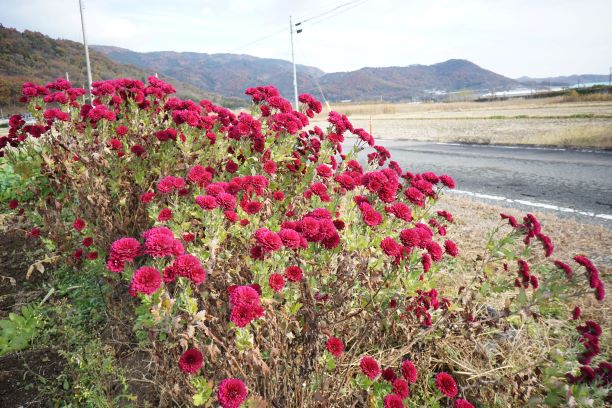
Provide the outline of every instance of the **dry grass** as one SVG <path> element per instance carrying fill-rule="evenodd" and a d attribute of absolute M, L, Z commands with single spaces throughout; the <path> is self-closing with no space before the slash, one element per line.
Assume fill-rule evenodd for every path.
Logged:
<path fill-rule="evenodd" d="M 471 102 L 409 104 L 335 104 L 332 109 L 348 114 L 354 125 L 369 130 L 371 125 L 373 135 L 378 138 L 442 142 L 458 142 L 471 143 L 545 145 L 568 147 L 587 147 L 612 149 L 612 102 L 598 101 L 565 102 L 560 98 L 513 100 L 481 103 Z M 325 115 L 315 118 L 315 124 L 325 127 Z"/>
<path fill-rule="evenodd" d="M 523 406 L 533 397 L 542 392 L 542 380 L 540 368 L 558 350 L 569 350 L 576 346 L 573 326 L 574 322 L 559 317 L 542 316 L 539 321 L 528 319 L 517 319 L 510 323 L 476 326 L 470 336 L 465 336 L 461 330 L 451 331 L 436 343 L 436 349 L 429 351 L 428 365 L 430 369 L 437 364 L 439 368 L 448 368 L 461 380 L 464 393 L 491 407 Z M 500 223 L 499 212 L 505 212 L 518 217 L 523 214 L 516 210 L 489 205 L 456 195 L 447 195 L 442 198 L 438 206 L 452 212 L 456 219 L 455 224 L 449 231 L 449 237 L 461 243 L 461 268 L 446 279 L 446 286 L 441 285 L 443 291 L 452 293 L 473 279 L 487 239 L 487 232 Z M 580 223 L 571 219 L 561 219 L 550 213 L 534 213 L 542 223 L 543 231 L 550 235 L 555 245 L 554 259 L 569 261 L 574 254 L 584 254 L 592 259 L 599 268 L 603 278 L 609 285 L 612 274 L 612 230 L 600 226 Z M 584 318 L 598 321 L 604 329 L 601 346 L 603 355 L 609 355 L 611 348 L 612 299 L 608 296 L 603 303 L 595 301 L 591 295 L 576 302 L 582 309 Z M 490 306 L 498 310 L 503 309 L 504 298 L 487 297 L 482 299 Z M 483 303 L 480 307 L 480 316 L 488 316 Z"/>
<path fill-rule="evenodd" d="M 518 99 L 488 102 L 461 102 L 439 103 L 335 103 L 330 107 L 352 118 L 365 118 L 371 116 L 375 118 L 412 118 L 416 119 L 433 118 L 459 118 L 504 116 L 509 117 L 523 116 L 538 117 L 549 117 L 570 116 L 578 114 L 607 115 L 612 115 L 612 102 L 605 100 L 591 100 L 580 99 L 573 101 L 565 101 L 563 97 L 531 99 Z"/>

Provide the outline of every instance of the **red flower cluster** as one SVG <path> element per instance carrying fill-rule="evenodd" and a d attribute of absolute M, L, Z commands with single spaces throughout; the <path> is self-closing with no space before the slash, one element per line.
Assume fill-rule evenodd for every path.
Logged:
<path fill-rule="evenodd" d="M 168 194 L 176 190 L 179 191 L 185 188 L 186 183 L 184 179 L 179 177 L 171 176 L 166 176 L 158 181 L 157 185 L 157 189 L 158 193 L 163 194 Z"/>
<path fill-rule="evenodd" d="M 173 281 L 177 275 L 179 276 L 187 278 L 197 285 L 201 284 L 206 278 L 206 273 L 199 260 L 194 255 L 188 254 L 183 254 L 177 256 L 172 265 L 164 270 L 164 282 L 168 283 Z"/>
<path fill-rule="evenodd" d="M 516 278 L 514 283 L 515 287 L 522 287 L 526 289 L 531 285 L 534 289 L 538 289 L 539 285 L 539 281 L 537 276 L 531 274 L 529 264 L 524 260 L 520 259 L 517 261 L 518 267 L 518 272 L 520 279 Z"/>
<path fill-rule="evenodd" d="M 450 301 L 445 298 L 438 300 L 438 293 L 436 289 L 432 289 L 428 291 L 417 290 L 417 295 L 411 298 L 408 305 L 405 309 L 407 313 L 413 313 L 415 318 L 419 321 L 423 327 L 431 327 L 432 321 L 430 311 L 437 310 L 441 307 L 446 310 L 450 305 Z"/>
<path fill-rule="evenodd" d="M 142 236 L 145 240 L 144 246 L 146 254 L 156 258 L 161 258 L 169 256 L 178 256 L 184 253 L 184 248 L 180 240 L 176 239 L 171 230 L 165 227 L 154 227 L 144 232 Z"/>
<path fill-rule="evenodd" d="M 599 339 L 602 334 L 602 329 L 595 321 L 587 321 L 583 324 L 576 327 L 577 331 L 581 334 L 580 341 L 586 349 L 578 356 L 578 362 L 583 365 L 580 368 L 580 374 L 576 376 L 570 373 L 565 374 L 569 383 L 574 384 L 582 383 L 591 384 L 596 382 L 601 386 L 606 387 L 612 385 L 612 364 L 608 362 L 600 362 L 596 368 L 590 367 L 593 358 L 600 353 Z"/>
<path fill-rule="evenodd" d="M 595 296 L 598 301 L 603 301 L 605 297 L 605 287 L 603 282 L 600 278 L 600 275 L 598 270 L 594 265 L 587 257 L 580 255 L 573 257 L 575 261 L 586 269 L 589 286 L 593 289 L 595 289 Z"/>
<path fill-rule="evenodd" d="M 261 304 L 260 296 L 258 292 L 250 286 L 238 286 L 230 289 L 230 303 L 232 307 L 230 319 L 237 327 L 244 327 L 252 321 L 261 317 L 264 315 L 264 310 Z"/>

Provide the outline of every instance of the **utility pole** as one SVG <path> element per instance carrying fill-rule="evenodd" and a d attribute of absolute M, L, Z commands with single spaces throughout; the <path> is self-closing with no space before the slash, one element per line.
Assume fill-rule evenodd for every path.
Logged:
<path fill-rule="evenodd" d="M 610 67 L 609 70 L 609 82 L 608 86 L 610 87 L 612 84 L 612 67 Z"/>
<path fill-rule="evenodd" d="M 290 40 L 291 38 L 291 51 L 293 70 L 293 84 L 294 88 L 295 106 L 295 110 L 299 109 L 298 93 L 297 84 L 297 77 L 295 60 L 294 55 L 293 29 L 293 25 L 291 16 L 289 16 Z"/>
<path fill-rule="evenodd" d="M 83 10 L 83 1 L 79 0 L 79 4 L 81 20 L 82 26 L 83 40 L 85 51 L 86 65 L 87 69 L 88 83 L 89 86 L 88 91 L 90 103 L 92 99 L 91 93 L 92 89 L 92 78 L 90 60 L 89 56 L 88 45 L 86 37 L 86 33 L 85 26 Z"/>

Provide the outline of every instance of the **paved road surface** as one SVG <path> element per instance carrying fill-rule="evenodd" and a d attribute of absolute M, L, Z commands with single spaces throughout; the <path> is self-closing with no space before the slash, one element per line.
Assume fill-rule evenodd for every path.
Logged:
<path fill-rule="evenodd" d="M 390 150 L 393 158 L 403 169 L 417 172 L 432 171 L 437 174 L 446 173 L 454 177 L 460 194 L 472 195 L 479 199 L 503 205 L 530 209 L 557 211 L 561 215 L 575 216 L 584 222 L 591 222 L 612 227 L 612 152 L 478 145 L 441 144 L 409 141 L 378 140 L 376 141 Z"/>

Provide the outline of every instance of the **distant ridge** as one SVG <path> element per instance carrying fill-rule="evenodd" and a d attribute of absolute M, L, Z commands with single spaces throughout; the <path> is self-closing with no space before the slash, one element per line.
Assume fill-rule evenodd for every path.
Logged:
<path fill-rule="evenodd" d="M 27 30 L 20 32 L 16 29 L 3 27 L 0 23 L 0 105 L 6 113 L 22 109 L 18 101 L 21 94 L 21 86 L 23 82 L 30 81 L 44 84 L 64 76 L 68 73 L 70 81 L 77 87 L 84 87 L 87 82 L 84 56 L 82 44 L 74 41 L 58 39 L 53 39 L 41 33 Z M 121 64 L 92 49 L 90 53 L 94 80 L 108 79 L 120 77 L 127 77 L 144 80 L 155 72 L 134 66 Z M 205 98 L 227 105 L 236 104 L 236 101 L 227 100 L 218 95 L 166 75 L 160 72 L 160 78 L 171 82 L 177 90 L 178 95 L 184 98 L 200 99 Z"/>
<path fill-rule="evenodd" d="M 469 61 L 458 59 L 452 59 L 447 61 L 431 65 L 413 65 L 404 67 L 365 68 L 355 71 L 327 74 L 320 79 L 321 84 L 330 99 L 370 100 L 380 98 L 385 100 L 394 101 L 406 100 L 414 98 L 426 98 L 439 92 L 454 92 L 463 90 L 480 91 L 494 90 L 499 91 L 518 86 L 518 82 L 514 80 L 484 69 Z"/>
<path fill-rule="evenodd" d="M 503 76 L 463 59 L 452 59 L 438 64 L 374 68 L 368 67 L 346 72 L 326 73 L 315 67 L 298 64 L 298 87 L 300 93 L 306 92 L 331 101 L 351 100 L 356 101 L 382 100 L 391 102 L 434 99 L 446 100 L 455 93 L 476 95 L 514 89 L 525 86 L 572 85 L 578 82 L 607 82 L 607 75 L 576 75 L 564 77 L 538 78 L 522 77 L 516 80 Z M 248 98 L 243 94 L 247 87 L 274 84 L 286 98 L 293 99 L 292 67 L 289 61 L 238 54 L 221 53 L 217 54 L 165 51 L 141 53 L 118 47 L 96 45 L 91 47 L 93 74 L 95 80 L 126 76 L 142 80 L 155 73 L 175 86 L 179 97 L 194 99 L 206 98 L 229 107 L 246 106 Z M 82 44 L 72 41 L 52 38 L 40 33 L 27 30 L 23 32 L 0 25 L 0 107 L 16 106 L 21 90 L 21 83 L 25 81 L 48 82 L 69 73 L 71 81 L 77 86 L 85 85 L 85 70 Z"/>
<path fill-rule="evenodd" d="M 244 92 L 246 88 L 259 85 L 274 84 L 284 96 L 293 95 L 293 87 L 292 64 L 288 61 L 277 59 L 261 58 L 240 54 L 211 54 L 191 52 L 180 52 L 166 51 L 142 53 L 116 47 L 94 45 L 92 48 L 119 63 L 132 65 L 158 72 L 191 84 L 199 88 L 226 96 L 246 98 Z M 321 76 L 325 73 L 317 68 L 302 65 L 298 65 L 298 87 L 304 90 L 308 89 L 312 92 L 317 88 L 314 79 Z"/>
<path fill-rule="evenodd" d="M 506 90 L 520 85 L 517 81 L 484 69 L 467 60 L 455 59 L 432 65 L 413 65 L 404 67 L 365 68 L 348 72 L 326 73 L 315 67 L 298 65 L 298 87 L 301 92 L 309 92 L 321 98 L 321 90 L 329 100 L 363 100 L 382 99 L 390 101 L 408 100 L 433 94 L 434 90 L 452 92 L 466 89 L 476 91 Z M 186 52 L 172 52 L 166 51 L 141 53 L 117 47 L 101 46 L 93 46 L 93 48 L 119 63 L 129 64 L 159 72 L 207 90 L 227 96 L 243 97 L 245 87 L 262 84 L 274 84 L 284 96 L 291 96 L 293 92 L 291 62 L 282 60 L 262 58 L 236 54 L 213 54 Z"/>

